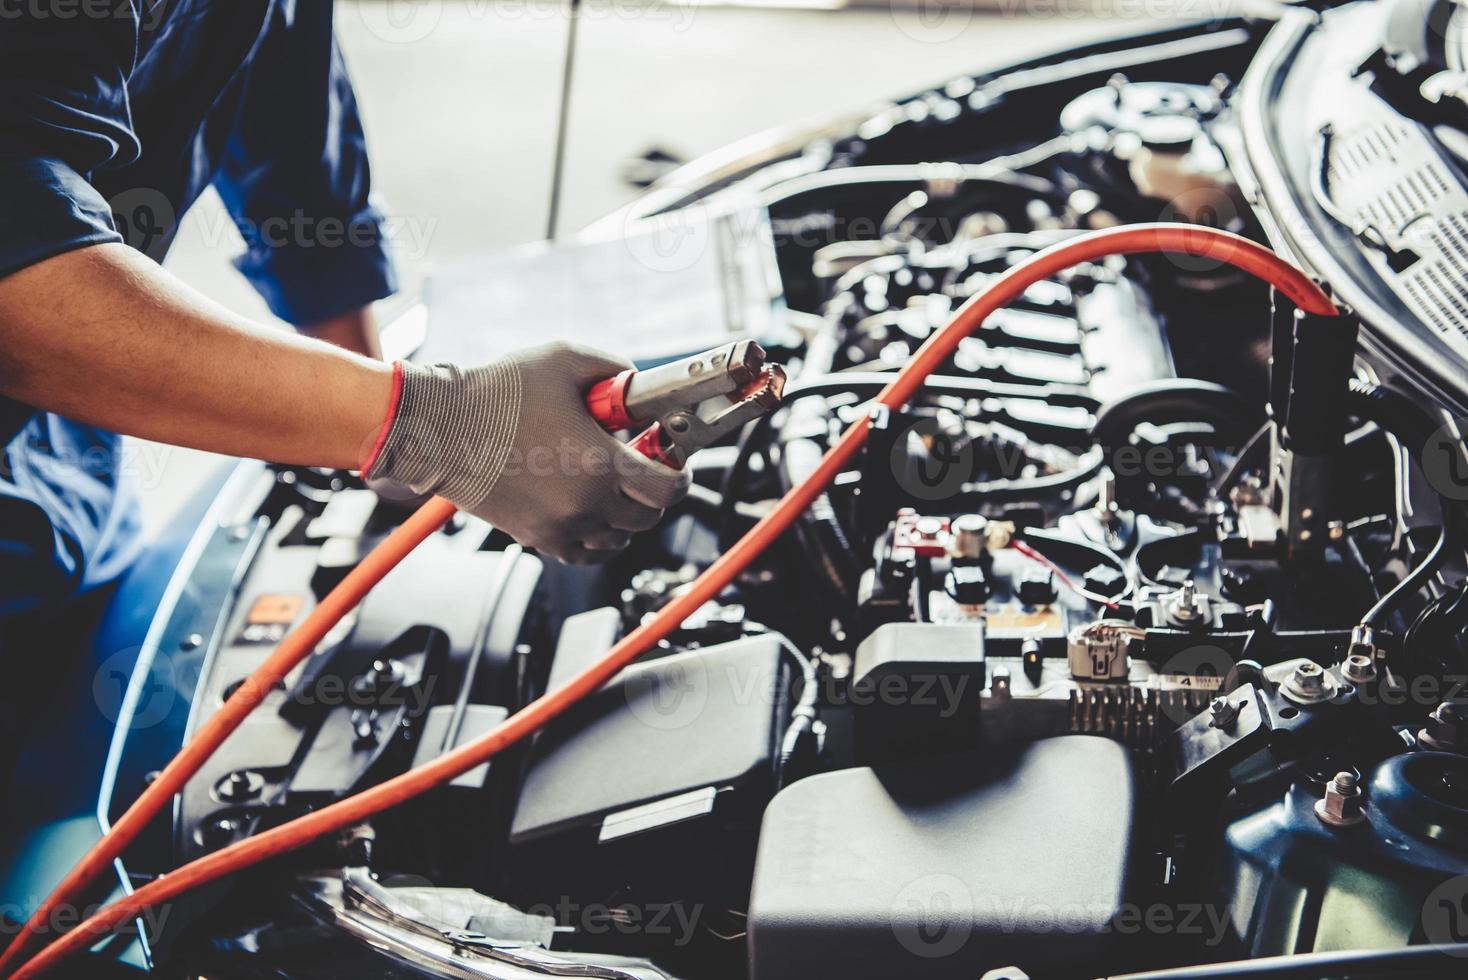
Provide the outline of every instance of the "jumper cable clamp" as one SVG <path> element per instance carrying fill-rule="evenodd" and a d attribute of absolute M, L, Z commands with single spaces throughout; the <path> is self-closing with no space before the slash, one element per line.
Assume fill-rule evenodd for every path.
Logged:
<path fill-rule="evenodd" d="M 766 351 L 755 341 L 743 340 L 683 359 L 642 370 L 630 370 L 594 385 L 586 400 L 593 417 L 610 432 L 629 430 L 651 424 L 630 445 L 648 458 L 680 470 L 692 454 L 777 408 L 787 379 L 781 366 L 766 363 Z"/>

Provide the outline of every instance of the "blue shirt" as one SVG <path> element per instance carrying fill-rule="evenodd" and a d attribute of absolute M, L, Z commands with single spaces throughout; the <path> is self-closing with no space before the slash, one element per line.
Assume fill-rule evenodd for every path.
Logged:
<path fill-rule="evenodd" d="M 295 325 L 311 325 L 388 296 L 395 286 L 379 214 L 370 200 L 370 171 L 356 101 L 333 31 L 333 3 L 325 0 L 0 0 L 0 278 L 77 247 L 122 242 L 161 260 L 174 238 L 182 215 L 211 183 L 216 188 L 248 245 L 237 265 L 278 316 Z M 122 477 L 116 436 L 0 399 L 0 616 L 102 584 L 124 566 L 138 547 L 136 508 Z"/>

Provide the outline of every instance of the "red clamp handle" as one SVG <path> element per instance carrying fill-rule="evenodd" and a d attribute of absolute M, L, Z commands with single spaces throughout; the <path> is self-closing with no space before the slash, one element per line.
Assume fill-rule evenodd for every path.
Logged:
<path fill-rule="evenodd" d="M 682 470 L 682 464 L 672 454 L 669 446 L 663 436 L 661 425 L 656 423 L 633 439 L 630 445 L 633 449 L 653 461 L 677 470 Z"/>
<path fill-rule="evenodd" d="M 635 369 L 629 369 L 614 377 L 594 384 L 587 397 L 587 406 L 595 420 L 610 432 L 628 430 L 635 424 L 628 412 L 626 401 L 627 390 L 636 373 Z"/>
<path fill-rule="evenodd" d="M 587 405 L 591 414 L 601 426 L 611 432 L 628 430 L 636 424 L 627 409 L 626 398 L 627 390 L 637 371 L 628 369 L 615 377 L 596 383 L 587 395 Z M 675 460 L 663 437 L 661 426 L 655 423 L 631 441 L 631 448 L 650 459 L 674 469 L 682 469 L 681 463 Z"/>

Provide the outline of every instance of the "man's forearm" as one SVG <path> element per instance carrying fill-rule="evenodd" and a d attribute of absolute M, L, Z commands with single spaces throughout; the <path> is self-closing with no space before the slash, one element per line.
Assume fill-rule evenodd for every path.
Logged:
<path fill-rule="evenodd" d="M 302 331 L 308 335 L 353 352 L 377 359 L 382 357 L 379 329 L 371 305 L 330 319 L 303 327 Z"/>
<path fill-rule="evenodd" d="M 0 392 L 38 408 L 148 439 L 228 454 L 297 464 L 355 468 L 370 451 L 392 396 L 392 368 L 329 344 L 265 327 L 231 314 L 123 245 L 101 245 L 66 253 L 0 280 Z"/>

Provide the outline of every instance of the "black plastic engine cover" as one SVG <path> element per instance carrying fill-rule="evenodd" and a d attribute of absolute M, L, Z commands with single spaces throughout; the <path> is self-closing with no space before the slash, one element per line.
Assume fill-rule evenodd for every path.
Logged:
<path fill-rule="evenodd" d="M 760 813 L 772 794 L 776 747 L 788 720 L 785 673 L 778 639 L 766 634 L 637 664 L 549 727 L 536 741 L 509 835 L 522 899 L 545 901 L 536 890 L 548 882 L 581 901 L 603 901 L 610 890 L 627 889 L 641 897 L 680 902 L 693 893 L 716 893 L 737 879 L 740 900 L 748 876 Z"/>
<path fill-rule="evenodd" d="M 857 754 L 861 762 L 873 764 L 976 747 L 979 740 L 981 695 L 986 685 L 985 624 L 889 623 L 877 628 L 858 648 L 853 668 L 850 699 L 856 711 Z"/>
<path fill-rule="evenodd" d="M 1030 971 L 1081 967 L 1092 977 L 1104 969 L 1115 921 L 1129 902 L 1136 802 L 1132 764 L 1122 746 L 1097 737 L 1072 735 L 1035 742 L 1007 761 L 959 755 L 897 768 L 843 770 L 808 778 L 783 790 L 766 810 L 747 921 L 752 980 L 802 980 L 815 976 L 973 979 L 994 968 L 1015 965 Z"/>

